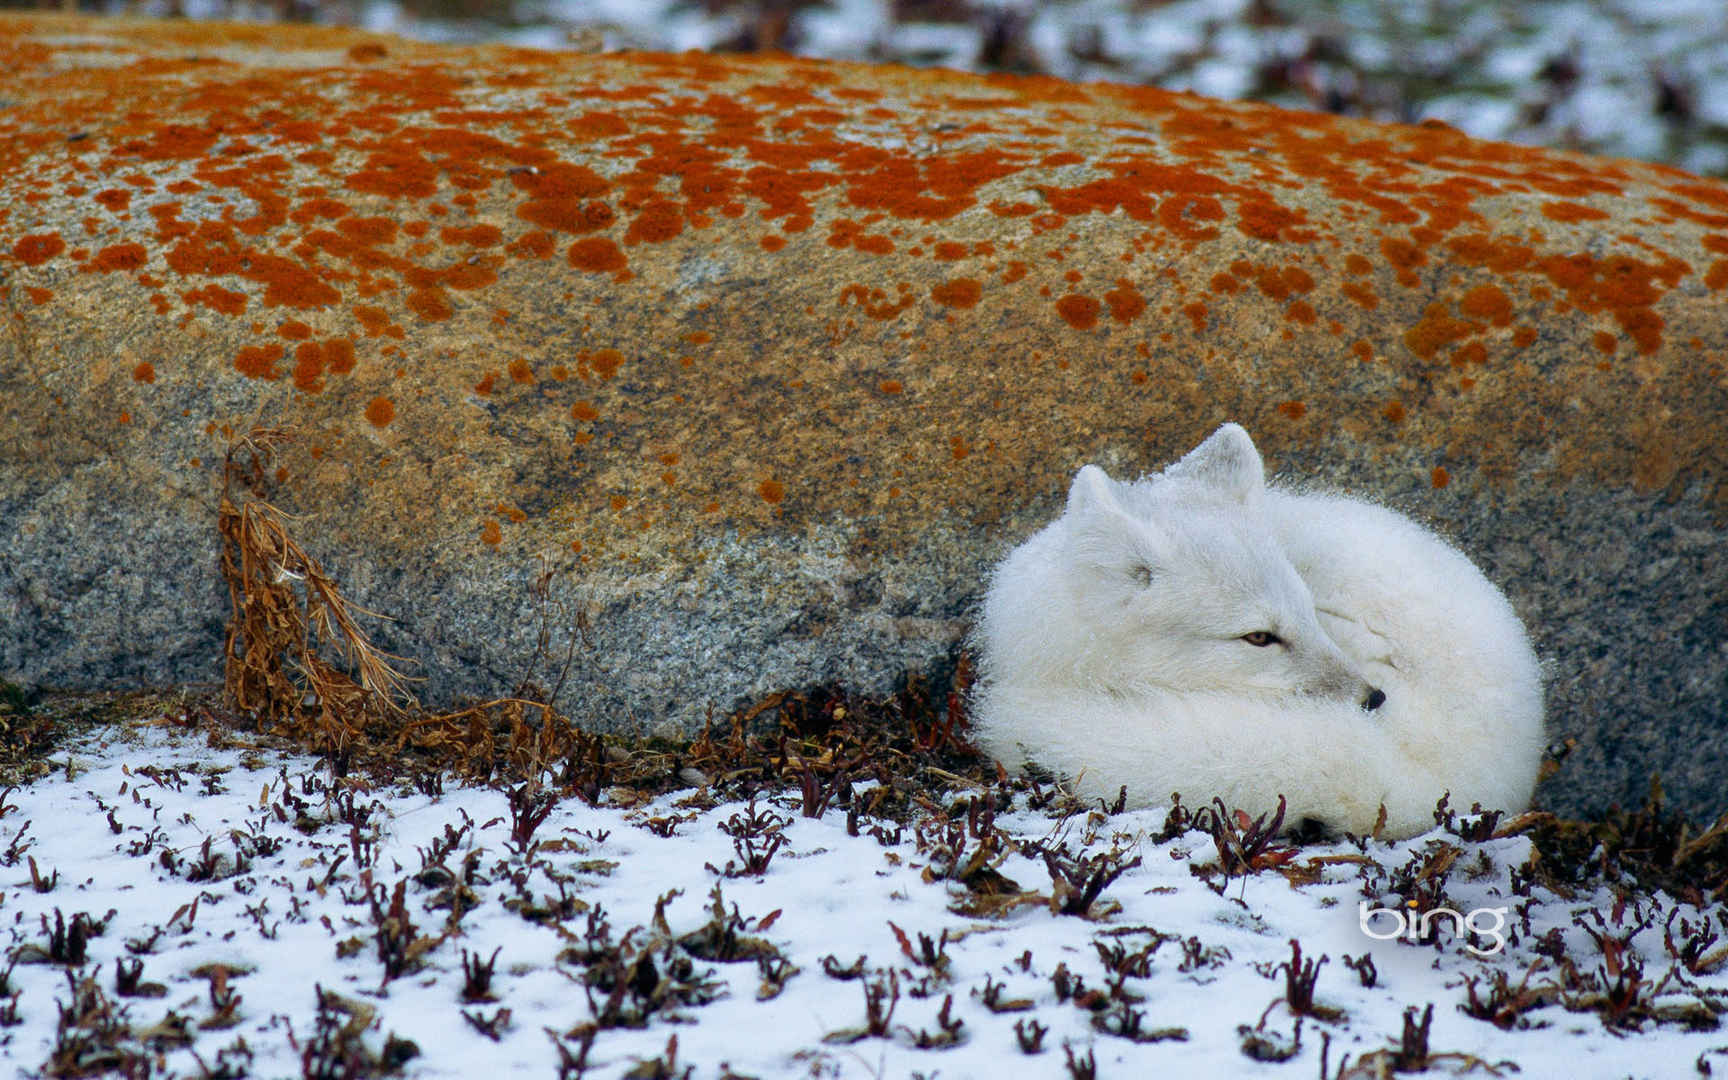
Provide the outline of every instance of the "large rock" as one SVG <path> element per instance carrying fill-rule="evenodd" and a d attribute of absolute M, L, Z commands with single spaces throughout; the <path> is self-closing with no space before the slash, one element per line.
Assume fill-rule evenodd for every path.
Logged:
<path fill-rule="evenodd" d="M 867 690 L 952 660 L 989 563 L 1056 510 L 1071 470 L 1093 460 L 1127 475 L 1157 467 L 1227 418 L 1244 422 L 1283 471 L 1375 494 L 1449 532 L 1509 589 L 1551 668 L 1551 733 L 1578 745 L 1543 797 L 1574 812 L 1641 797 L 1653 769 L 1694 813 L 1723 810 L 1728 698 L 1724 459 L 1728 454 L 1728 186 L 1663 168 L 1473 141 L 1445 127 L 1386 127 L 1140 89 L 772 59 L 436 48 L 356 33 L 0 16 L 0 298 L 0 676 L 32 683 L 86 685 L 217 678 L 225 598 L 217 579 L 215 512 L 225 445 L 256 423 L 292 428 L 271 496 L 357 601 L 391 615 L 380 642 L 417 660 L 428 700 L 501 693 L 522 678 L 545 613 L 557 654 L 583 615 L 587 630 L 560 704 L 604 727 L 684 726 L 770 690 L 836 681 Z"/>

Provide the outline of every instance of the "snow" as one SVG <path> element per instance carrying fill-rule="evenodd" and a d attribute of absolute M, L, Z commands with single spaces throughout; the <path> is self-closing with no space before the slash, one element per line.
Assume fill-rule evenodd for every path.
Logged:
<path fill-rule="evenodd" d="M 1096 1059 L 1098 1075 L 1254 1076 L 1275 1067 L 1244 1056 L 1244 1029 L 1288 1045 L 1296 1022 L 1283 998 L 1292 938 L 1320 966 L 1314 1000 L 1341 1018 L 1305 1018 L 1287 1076 L 1316 1076 L 1325 1032 L 1331 1068 L 1396 1044 L 1407 1007 L 1434 1004 L 1430 1045 L 1437 1075 L 1514 1061 L 1522 1077 L 1679 1076 L 1725 1042 L 1722 1033 L 1651 1019 L 1622 1031 L 1557 1001 L 1524 1014 L 1525 1029 L 1503 1030 L 1462 1013 L 1466 978 L 1559 985 L 1563 975 L 1539 939 L 1556 930 L 1577 970 L 1588 974 L 1639 957 L 1661 1003 L 1716 1015 L 1728 1008 L 1728 970 L 1689 975 L 1664 944 L 1663 925 L 1728 924 L 1721 905 L 1701 911 L 1656 892 L 1619 911 L 1605 886 L 1580 886 L 1568 900 L 1539 884 L 1517 896 L 1512 871 L 1530 860 L 1531 842 L 1520 834 L 1474 843 L 1440 831 L 1403 843 L 1307 845 L 1289 863 L 1317 871 L 1299 887 L 1271 869 L 1226 881 L 1194 874 L 1218 861 L 1211 835 L 1195 830 L 1161 841 L 1165 813 L 1032 810 L 1024 793 L 995 822 L 1014 841 L 1066 842 L 1071 852 L 1139 860 L 1104 889 L 1089 918 L 1058 914 L 1041 898 L 993 916 L 953 910 L 978 900 L 948 875 L 937 804 L 902 825 L 865 817 L 853 837 L 843 808 L 804 818 L 796 791 L 744 805 L 692 787 L 644 802 L 617 788 L 594 807 L 573 796 L 559 800 L 529 838 L 514 841 L 508 793 L 474 785 L 430 793 L 339 782 L 316 759 L 278 748 L 213 748 L 205 737 L 167 725 L 93 733 L 55 755 L 53 775 L 7 794 L 0 810 L 0 917 L 14 963 L 5 984 L 17 1022 L 0 1028 L 0 1051 L 21 1076 L 38 1074 L 54 1053 L 74 985 L 90 978 L 132 1031 L 108 1041 L 140 1052 L 142 1032 L 184 1029 L 190 1045 L 159 1041 L 160 1066 L 178 1075 L 311 1075 L 301 1056 L 316 1043 L 319 986 L 344 1000 L 333 1020 L 365 1025 L 359 1043 L 376 1056 L 393 1035 L 417 1046 L 406 1076 L 557 1075 L 560 1043 L 574 1058 L 608 996 L 591 930 L 629 956 L 654 955 L 664 995 L 677 962 L 690 1003 L 667 1002 L 640 1027 L 606 1027 L 595 1032 L 582 1075 L 805 1076 L 1064 1076 L 1067 1052 Z M 1443 931 L 1432 945 L 1371 939 L 1361 931 L 1362 902 L 1398 904 L 1386 891 L 1365 902 L 1364 887 L 1451 845 L 1460 848 L 1444 896 L 1462 912 L 1508 907 L 1506 947 L 1495 953 L 1489 914 L 1469 942 Z M 759 938 L 781 957 L 724 962 L 693 956 L 683 943 L 712 922 L 716 888 L 746 955 Z M 56 920 L 81 913 L 104 925 L 81 965 L 49 957 Z M 761 874 L 725 875 L 742 854 L 722 826 L 753 813 L 769 826 L 750 841 L 758 851 L 783 838 Z M 397 938 L 418 956 L 388 979 L 378 942 L 397 888 L 415 933 Z M 1095 999 L 1113 980 L 1103 957 L 1117 947 L 1128 960 L 1103 1018 L 1057 995 L 1059 967 Z M 1053 877 L 1035 851 L 1013 850 L 997 869 L 1024 888 L 1049 895 Z M 483 961 L 497 951 L 490 1002 L 463 1002 L 464 955 Z M 869 987 L 897 997 L 885 1037 L 862 1036 Z M 119 996 L 116 964 L 137 962 L 164 997 Z M 1099 1028 L 1142 1029 L 1184 1028 L 1187 1037 L 1140 1043 Z M 1047 1028 L 1036 1057 L 1017 1046 L 1017 1021 Z M 471 907 L 450 927 L 453 882 L 466 878 Z M 1344 958 L 1372 957 L 1378 979 L 1366 987 Z M 1596 937 L 1630 936 L 1626 952 L 1610 959 Z M 839 974 L 862 958 L 865 975 L 845 980 Z M 463 1016 L 495 1024 L 496 1042 Z M 225 1015 L 214 998 L 240 995 Z"/>

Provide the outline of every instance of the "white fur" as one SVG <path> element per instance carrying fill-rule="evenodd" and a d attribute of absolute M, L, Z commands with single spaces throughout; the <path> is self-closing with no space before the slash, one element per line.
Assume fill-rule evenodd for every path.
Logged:
<path fill-rule="evenodd" d="M 1367 833 L 1385 804 L 1388 836 L 1403 837 L 1431 829 L 1434 804 L 1449 791 L 1453 808 L 1524 809 L 1532 792 L 1543 741 L 1543 700 L 1538 662 L 1511 605 L 1465 556 L 1422 526 L 1381 506 L 1339 495 L 1302 493 L 1266 486 L 1260 456 L 1244 429 L 1228 423 L 1165 472 L 1130 485 L 1113 481 L 1094 465 L 1076 474 L 1064 514 L 1012 552 L 994 572 L 976 635 L 980 678 L 974 701 L 975 733 L 982 748 L 1014 767 L 1028 759 L 1068 777 L 1086 794 L 1113 795 L 1122 784 L 1139 805 L 1161 804 L 1178 790 L 1190 807 L 1220 796 L 1228 806 L 1259 814 L 1286 796 L 1288 823 L 1312 817 L 1334 828 Z M 1257 647 L 1244 637 L 1269 631 L 1279 642 Z M 1385 701 L 1370 711 L 1377 688 Z"/>

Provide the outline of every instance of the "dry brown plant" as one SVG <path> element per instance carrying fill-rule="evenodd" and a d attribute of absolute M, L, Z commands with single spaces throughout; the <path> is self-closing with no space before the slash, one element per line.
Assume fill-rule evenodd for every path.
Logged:
<path fill-rule="evenodd" d="M 307 739 L 319 750 L 334 753 L 348 752 L 372 722 L 399 721 L 419 708 L 392 656 L 375 647 L 354 616 L 383 617 L 347 600 L 320 564 L 289 532 L 289 517 L 264 497 L 263 476 L 277 446 L 293 438 L 282 429 L 257 428 L 235 439 L 225 455 L 223 488 L 217 526 L 222 539 L 221 571 L 230 595 L 231 613 L 225 640 L 225 688 L 236 707 L 271 730 Z"/>

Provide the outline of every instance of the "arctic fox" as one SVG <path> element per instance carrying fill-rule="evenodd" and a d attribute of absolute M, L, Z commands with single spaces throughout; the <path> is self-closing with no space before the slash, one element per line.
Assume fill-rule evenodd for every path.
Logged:
<path fill-rule="evenodd" d="M 1287 822 L 1309 820 L 1361 834 L 1373 829 L 1381 805 L 1387 812 L 1385 836 L 1405 837 L 1431 829 L 1436 802 L 1447 792 L 1453 808 L 1524 809 L 1532 793 L 1543 743 L 1543 696 L 1538 662 L 1510 603 L 1465 556 L 1425 528 L 1383 507 L 1348 497 L 1268 488 L 1259 452 L 1240 425 L 1226 424 L 1165 472 L 1128 485 L 1089 465 L 1075 475 L 1063 515 L 1009 554 L 993 574 L 975 637 L 980 665 L 973 720 L 979 745 L 1013 768 L 1028 759 L 1075 780 L 1084 794 L 1114 795 L 1121 784 L 1140 805 L 1160 804 L 1179 791 L 1192 807 L 1219 795 L 1228 806 L 1259 814 L 1287 797 Z"/>

